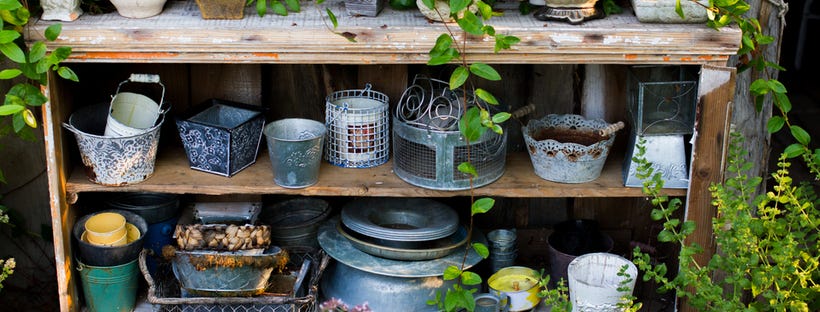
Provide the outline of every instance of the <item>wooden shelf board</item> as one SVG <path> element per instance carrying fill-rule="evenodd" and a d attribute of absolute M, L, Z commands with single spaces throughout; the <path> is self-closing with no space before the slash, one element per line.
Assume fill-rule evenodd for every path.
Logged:
<path fill-rule="evenodd" d="M 143 191 L 188 194 L 222 195 L 227 194 L 281 194 L 327 196 L 439 197 L 445 197 L 469 195 L 469 191 L 437 191 L 414 186 L 402 180 L 393 173 L 391 162 L 372 168 L 363 169 L 341 168 L 323 161 L 320 171 L 319 181 L 316 185 L 301 189 L 288 189 L 277 186 L 273 181 L 273 173 L 267 153 L 260 152 L 256 163 L 230 178 L 191 169 L 182 148 L 176 150 L 160 151 L 153 176 L 140 183 L 123 186 L 104 186 L 89 182 L 82 167 L 75 168 L 67 182 L 66 189 L 69 194 L 85 192 L 126 192 Z M 580 184 L 568 184 L 549 182 L 536 176 L 528 155 L 524 153 L 511 153 L 507 158 L 505 174 L 498 180 L 474 191 L 478 196 L 527 197 L 642 197 L 641 189 L 623 187 L 621 171 L 622 157 L 610 157 L 600 177 L 592 182 Z M 667 189 L 668 196 L 686 196 L 686 190 Z"/>
<path fill-rule="evenodd" d="M 243 20 L 203 20 L 194 1 L 169 1 L 161 15 L 143 19 L 124 18 L 115 13 L 93 15 L 85 14 L 75 21 L 63 23 L 62 32 L 57 41 L 46 43 L 50 51 L 60 46 L 71 46 L 74 52 L 68 62 L 144 62 L 191 63 L 290 63 L 389 64 L 426 63 L 429 51 L 439 34 L 446 32 L 443 24 L 429 22 L 417 10 L 399 11 L 386 8 L 376 17 L 348 16 L 342 0 L 330 0 L 325 3 L 340 19 L 337 31 L 356 34 L 356 42 L 351 42 L 329 30 L 329 22 L 314 2 L 303 2 L 302 12 L 281 16 L 270 14 L 260 18 L 252 8 L 247 8 Z M 725 65 L 729 56 L 735 55 L 740 43 L 741 33 L 735 26 L 716 31 L 701 24 L 656 24 L 640 23 L 631 11 L 575 25 L 558 22 L 545 22 L 517 12 L 517 3 L 500 3 L 498 7 L 504 11 L 504 16 L 494 17 L 490 22 L 498 33 L 518 36 L 522 41 L 511 50 L 493 54 L 493 42 L 490 38 L 470 37 L 470 60 L 476 62 L 525 64 L 576 63 L 605 63 L 628 64 L 644 63 Z M 43 40 L 46 27 L 56 22 L 38 20 L 26 29 L 26 38 L 32 41 Z"/>

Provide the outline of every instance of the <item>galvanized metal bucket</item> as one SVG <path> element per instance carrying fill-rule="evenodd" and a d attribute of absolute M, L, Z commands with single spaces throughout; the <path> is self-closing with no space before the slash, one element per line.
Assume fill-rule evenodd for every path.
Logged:
<path fill-rule="evenodd" d="M 155 126 L 158 120 L 167 112 L 167 108 L 163 109 L 165 88 L 158 75 L 142 74 L 131 74 L 128 80 L 123 81 L 119 84 L 116 92 L 111 101 L 105 131 L 105 136 L 115 137 L 130 136 L 137 135 L 148 131 Z M 159 85 L 162 91 L 159 103 L 147 96 L 141 94 L 130 92 L 120 92 L 120 88 L 127 83 L 154 83 Z"/>
<path fill-rule="evenodd" d="M 612 128 L 610 124 L 600 119 L 589 120 L 579 115 L 565 115 L 551 114 L 539 120 L 530 120 L 526 127 L 523 127 L 522 131 L 536 175 L 548 181 L 564 183 L 583 183 L 598 179 L 605 163 L 609 151 L 615 139 L 615 133 L 608 133 L 601 135 L 596 133 Z M 589 144 L 572 142 L 561 142 L 551 138 L 541 132 L 558 129 L 567 132 L 574 132 L 594 139 Z"/>
<path fill-rule="evenodd" d="M 323 143 L 326 132 L 325 124 L 314 120 L 297 118 L 289 118 L 272 122 L 266 126 L 264 132 L 274 175 L 274 181 L 277 185 L 287 188 L 301 188 L 310 186 L 318 182 Z"/>
<path fill-rule="evenodd" d="M 607 253 L 592 253 L 580 256 L 571 262 L 568 267 L 568 283 L 573 312 L 590 311 L 610 312 L 623 311 L 619 306 L 622 297 L 632 293 L 638 272 L 636 266 L 630 261 L 618 255 Z M 627 267 L 626 272 L 627 276 L 620 276 L 619 272 L 623 266 Z M 625 285 L 621 283 L 628 278 L 632 279 Z"/>
<path fill-rule="evenodd" d="M 82 108 L 71 115 L 68 123 L 63 123 L 63 127 L 70 131 L 75 135 L 86 174 L 91 182 L 111 186 L 119 186 L 141 182 L 148 178 L 153 174 L 160 133 L 160 128 L 165 115 L 152 127 L 145 132 L 137 135 L 118 137 L 109 137 L 103 136 L 105 121 L 108 115 L 108 105 L 102 104 L 89 106 Z"/>

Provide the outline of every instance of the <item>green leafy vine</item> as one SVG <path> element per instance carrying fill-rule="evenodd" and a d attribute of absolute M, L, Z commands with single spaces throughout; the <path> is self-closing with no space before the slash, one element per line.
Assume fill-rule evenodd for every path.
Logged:
<path fill-rule="evenodd" d="M 503 129 L 500 124 L 512 117 L 508 112 L 500 112 L 493 114 L 481 102 L 491 105 L 499 105 L 498 100 L 488 91 L 478 88 L 472 91 L 480 101 L 475 101 L 474 106 L 468 107 L 466 82 L 473 76 L 491 81 L 501 81 L 501 76 L 492 66 L 482 63 L 469 63 L 466 57 L 469 36 L 493 37 L 495 43 L 494 48 L 495 53 L 509 48 L 521 40 L 516 37 L 497 33 L 493 27 L 484 22 L 501 13 L 493 12 L 491 5 L 479 0 L 449 0 L 451 16 L 458 26 L 462 41 L 458 42 L 455 30 L 447 23 L 443 23 L 446 32 L 437 37 L 435 45 L 430 49 L 428 65 L 432 66 L 457 63 L 449 78 L 449 86 L 452 91 L 462 87 L 462 103 L 465 107 L 465 112 L 459 121 L 459 130 L 467 144 L 467 159 L 470 159 L 469 142 L 477 141 L 488 129 L 502 135 Z M 480 275 L 465 269 L 464 260 L 461 266 L 448 266 L 442 274 L 445 280 L 458 280 L 453 286 L 447 289 L 445 294 L 438 292 L 434 300 L 429 300 L 427 304 L 434 305 L 445 311 L 456 311 L 460 309 L 475 310 L 474 286 L 483 283 Z M 468 228 L 468 236 L 471 242 L 465 250 L 464 259 L 471 249 L 484 258 L 488 257 L 489 251 L 486 245 L 472 241 L 475 215 L 488 212 L 496 204 L 493 198 L 475 198 L 473 180 L 479 174 L 470 162 L 465 162 L 458 165 L 458 171 L 469 175 L 471 210 Z M 424 0 L 424 5 L 433 10 L 442 18 L 441 12 L 436 9 L 434 0 Z M 477 15 L 466 8 L 473 5 L 477 7 Z"/>

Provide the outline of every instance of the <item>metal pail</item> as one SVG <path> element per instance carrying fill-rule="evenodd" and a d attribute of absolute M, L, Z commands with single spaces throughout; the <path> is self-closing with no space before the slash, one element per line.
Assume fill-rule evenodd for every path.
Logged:
<path fill-rule="evenodd" d="M 111 99 L 104 135 L 111 137 L 118 137 L 138 135 L 148 131 L 157 123 L 167 110 L 162 108 L 164 101 L 164 93 L 165 89 L 158 75 L 140 74 L 132 74 L 129 79 L 120 83 L 115 94 Z M 162 89 L 162 94 L 158 103 L 147 96 L 141 94 L 130 92 L 120 92 L 120 88 L 125 84 L 130 82 L 137 83 L 157 83 Z"/>
<path fill-rule="evenodd" d="M 287 188 L 301 188 L 310 186 L 318 182 L 320 164 L 322 155 L 323 143 L 326 132 L 326 128 L 324 124 L 315 120 L 295 118 L 289 118 L 276 121 L 266 125 L 264 132 L 266 139 L 271 163 L 274 174 L 274 181 L 277 185 Z"/>
<path fill-rule="evenodd" d="M 74 133 L 85 169 L 86 174 L 91 181 L 102 185 L 119 186 L 141 182 L 153 174 L 156 155 L 160 133 L 160 129 L 164 116 L 154 126 L 143 133 L 137 135 L 121 137 L 109 137 L 103 136 L 105 121 L 108 114 L 108 105 L 103 104 L 84 107 L 71 114 L 68 123 L 63 123 L 63 127 Z"/>
<path fill-rule="evenodd" d="M 126 311 L 133 311 L 135 304 L 139 278 L 139 271 L 137 259 L 134 260 L 128 263 L 116 266 L 90 266 L 78 261 L 77 270 L 81 278 L 86 307 L 90 311 L 96 312 L 109 311 L 115 312 Z"/>

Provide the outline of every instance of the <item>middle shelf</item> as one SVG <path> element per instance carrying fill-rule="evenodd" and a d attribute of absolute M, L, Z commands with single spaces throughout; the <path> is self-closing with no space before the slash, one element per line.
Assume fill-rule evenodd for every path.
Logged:
<path fill-rule="evenodd" d="M 66 190 L 68 194 L 87 192 L 158 192 L 184 194 L 223 195 L 228 194 L 280 194 L 322 196 L 372 196 L 395 197 L 449 197 L 470 195 L 470 191 L 439 191 L 414 186 L 402 180 L 393 173 L 392 160 L 381 166 L 363 169 L 341 168 L 322 161 L 318 184 L 300 189 L 288 189 L 276 185 L 273 180 L 273 172 L 266 150 L 260 150 L 256 163 L 230 178 L 202 172 L 191 169 L 183 148 L 163 149 L 157 156 L 154 175 L 140 183 L 123 186 L 103 186 L 89 181 L 82 166 L 75 167 L 66 181 Z M 488 185 L 475 189 L 473 194 L 481 196 L 516 197 L 520 198 L 593 197 L 643 197 L 641 188 L 623 186 L 622 170 L 623 155 L 610 155 L 599 178 L 589 183 L 573 184 L 556 183 L 544 180 L 535 175 L 530 159 L 525 151 L 507 154 L 505 172 L 500 179 Z M 686 189 L 664 189 L 668 196 L 686 196 Z"/>

